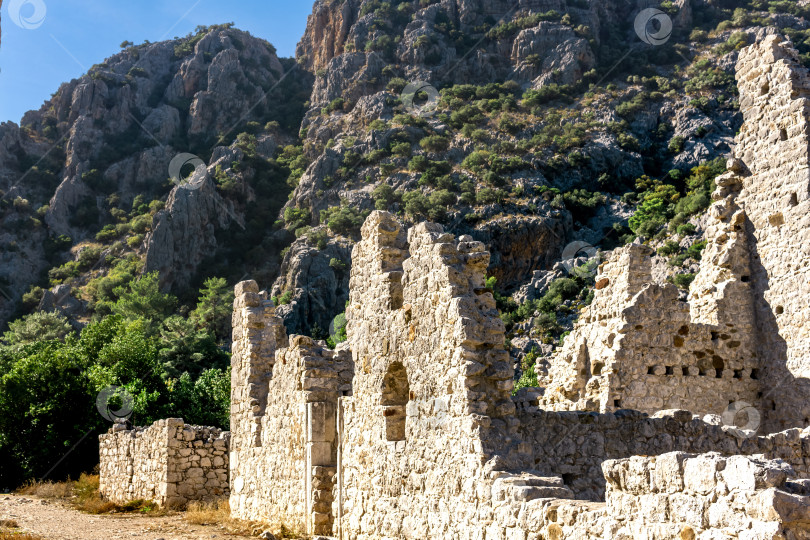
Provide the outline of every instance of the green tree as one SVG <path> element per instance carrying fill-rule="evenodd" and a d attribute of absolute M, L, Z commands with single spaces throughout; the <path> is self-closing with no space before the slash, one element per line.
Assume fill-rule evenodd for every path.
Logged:
<path fill-rule="evenodd" d="M 232 289 L 224 278 L 213 277 L 206 280 L 201 290 L 197 305 L 190 315 L 193 322 L 201 329 L 206 329 L 220 341 L 227 340 L 231 333 L 231 316 L 233 309 L 234 294 Z"/>
<path fill-rule="evenodd" d="M 56 312 L 37 312 L 26 316 L 9 324 L 9 330 L 3 334 L 2 341 L 8 346 L 20 346 L 29 344 L 39 341 L 64 340 L 73 330 L 66 318 Z"/>
<path fill-rule="evenodd" d="M 147 324 L 147 329 L 150 334 L 156 332 L 160 322 L 164 320 L 173 310 L 177 303 L 177 299 L 172 295 L 160 292 L 158 272 L 151 272 L 132 282 L 127 285 L 116 288 L 113 293 L 119 298 L 112 307 L 112 313 L 120 316 L 126 320 L 133 321 L 142 318 Z"/>
<path fill-rule="evenodd" d="M 165 320 L 161 329 L 158 355 L 163 368 L 168 376 L 176 378 L 187 372 L 193 377 L 197 377 L 207 368 L 225 368 L 229 363 L 229 354 L 219 348 L 213 334 L 203 328 L 199 328 L 193 321 L 181 316 L 171 316 Z"/>

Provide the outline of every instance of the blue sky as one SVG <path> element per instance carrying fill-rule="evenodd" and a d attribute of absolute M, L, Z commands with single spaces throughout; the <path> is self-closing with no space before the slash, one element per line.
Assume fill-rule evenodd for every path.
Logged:
<path fill-rule="evenodd" d="M 293 56 L 295 48 L 305 29 L 306 19 L 312 8 L 312 0 L 242 0 L 232 3 L 213 0 L 141 0 L 137 2 L 113 2 L 109 0 L 2 0 L 2 45 L 0 49 L 0 122 L 10 120 L 18 123 L 25 111 L 39 108 L 61 84 L 81 75 L 91 66 L 118 52 L 120 43 L 126 40 L 138 43 L 148 40 L 154 42 L 188 34 L 197 26 L 233 22 L 241 29 L 271 42 L 278 50 L 279 56 Z M 13 22 L 10 11 L 21 5 L 22 20 L 37 25 L 35 2 L 45 5 L 45 16 L 38 28 L 24 29 Z"/>

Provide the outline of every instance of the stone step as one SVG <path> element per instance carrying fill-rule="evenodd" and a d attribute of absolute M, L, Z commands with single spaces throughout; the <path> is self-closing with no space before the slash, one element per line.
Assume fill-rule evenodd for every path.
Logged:
<path fill-rule="evenodd" d="M 558 476 L 548 476 L 525 472 L 518 474 L 504 473 L 496 479 L 493 485 L 493 496 L 497 499 L 506 499 L 521 502 L 525 502 L 537 499 L 545 498 L 574 499 L 574 494 L 564 483 L 563 479 Z"/>

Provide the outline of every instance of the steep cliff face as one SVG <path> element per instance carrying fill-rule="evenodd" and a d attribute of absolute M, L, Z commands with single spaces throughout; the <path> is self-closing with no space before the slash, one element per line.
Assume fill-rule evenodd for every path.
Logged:
<path fill-rule="evenodd" d="M 687 96 L 676 94 L 664 79 L 677 76 L 673 65 L 681 60 L 670 44 L 666 51 L 644 43 L 635 33 L 634 21 L 646 4 L 608 0 L 589 2 L 560 0 L 506 1 L 464 0 L 378 2 L 374 0 L 318 0 L 297 50 L 298 64 L 316 75 L 310 106 L 302 125 L 305 155 L 313 162 L 294 190 L 286 210 L 307 217 L 308 226 L 328 225 L 328 235 L 357 239 L 360 219 L 376 208 L 397 212 L 410 223 L 426 219 L 442 222 L 449 230 L 488 242 L 493 255 L 488 273 L 498 278 L 499 286 L 509 291 L 527 281 L 535 271 L 550 269 L 570 240 L 600 241 L 624 215 L 593 221 L 593 214 L 554 196 L 579 189 L 609 192 L 610 209 L 645 174 L 663 175 L 672 167 L 688 168 L 727 150 L 739 121 L 733 106 L 716 106 L 712 112 L 698 110 Z M 689 0 L 680 0 L 669 6 L 674 35 L 689 56 L 696 57 L 703 48 L 688 42 L 694 14 Z M 626 59 L 659 64 L 656 82 L 644 82 Z M 333 219 L 334 208 L 352 209 L 355 226 L 346 228 Z M 304 289 L 289 289 L 297 303 L 314 301 Z M 684 137 L 684 147 L 673 154 L 667 144 L 677 134 Z M 434 93 L 408 98 L 409 82 Z M 284 291 L 291 281 L 276 281 L 274 289 Z M 297 268 L 290 251 L 284 267 Z M 299 332 L 307 327 L 292 323 L 287 325 Z M 333 314 L 343 306 L 325 306 Z M 291 226 L 300 230 L 301 221 L 294 219 Z"/>

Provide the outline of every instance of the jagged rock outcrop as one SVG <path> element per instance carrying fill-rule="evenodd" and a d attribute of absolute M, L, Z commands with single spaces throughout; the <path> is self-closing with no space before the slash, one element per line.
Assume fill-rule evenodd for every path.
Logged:
<path fill-rule="evenodd" d="M 494 219 L 470 232 L 472 237 L 490 247 L 492 255 L 487 275 L 495 276 L 500 287 L 511 288 L 521 283 L 537 269 L 549 269 L 558 261 L 572 229 L 570 214 L 561 212 L 557 217 L 509 216 Z"/>
<path fill-rule="evenodd" d="M 334 316 L 344 310 L 349 293 L 349 277 L 351 265 L 351 246 L 347 240 L 334 239 L 322 249 L 312 245 L 306 237 L 293 242 L 283 262 L 277 279 L 273 285 L 272 294 L 276 298 L 286 293 L 290 295 L 286 304 L 277 306 L 276 312 L 284 321 L 288 333 L 300 333 L 307 330 L 315 332 L 317 338 L 323 338 L 334 330 L 330 327 Z"/>
<path fill-rule="evenodd" d="M 183 185 L 175 187 L 169 196 L 166 209 L 157 213 L 155 218 L 152 231 L 145 242 L 146 248 L 145 272 L 159 271 L 161 285 L 165 288 L 173 286 L 180 288 L 188 285 L 188 279 L 196 273 L 198 264 L 215 252 L 217 247 L 216 230 L 231 227 L 244 227 L 243 220 L 234 215 L 233 204 L 219 195 L 206 172 L 195 172 L 187 185 L 200 185 L 199 189 L 190 189 Z"/>

